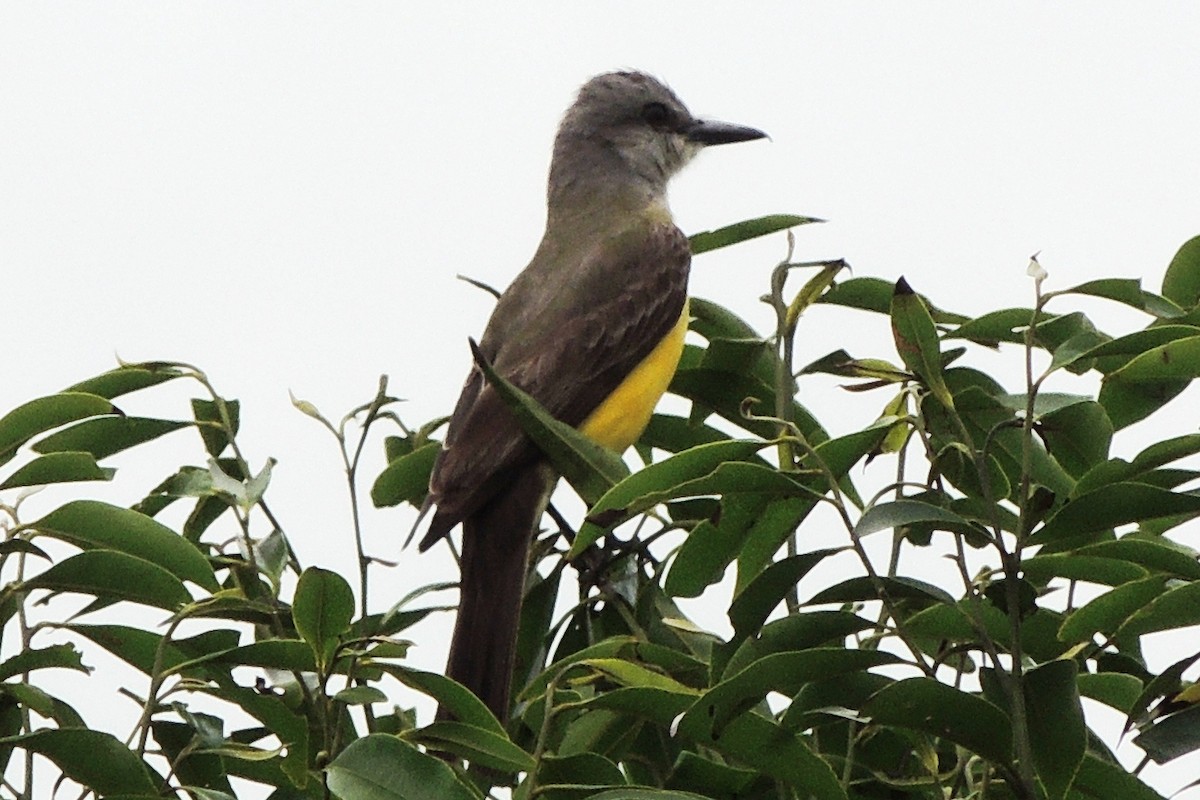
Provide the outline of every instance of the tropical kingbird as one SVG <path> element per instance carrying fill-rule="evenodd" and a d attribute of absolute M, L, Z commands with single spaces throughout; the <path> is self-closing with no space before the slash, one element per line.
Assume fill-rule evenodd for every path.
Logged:
<path fill-rule="evenodd" d="M 673 222 L 666 200 L 667 181 L 704 146 L 760 139 L 766 134 L 753 128 L 695 118 L 667 86 L 641 72 L 613 72 L 589 79 L 564 117 L 555 140 L 549 178 L 546 230 L 533 259 L 500 297 L 478 346 L 481 354 L 503 378 L 527 392 L 557 418 L 618 453 L 637 441 L 676 370 L 688 324 L 687 286 L 690 261 L 689 241 Z M 476 693 L 500 720 L 507 720 L 517 630 L 531 543 L 557 478 L 477 366 L 469 373 L 433 469 L 425 508 L 438 507 L 420 544 L 422 552 L 463 522 L 460 602 L 446 674 Z"/>

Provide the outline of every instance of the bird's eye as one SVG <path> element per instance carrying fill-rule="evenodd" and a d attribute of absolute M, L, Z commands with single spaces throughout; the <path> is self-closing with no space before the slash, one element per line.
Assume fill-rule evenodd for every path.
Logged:
<path fill-rule="evenodd" d="M 670 117 L 670 113 L 665 105 L 659 102 L 650 102 L 643 107 L 641 115 L 643 120 L 652 127 L 659 130 L 667 128 Z"/>

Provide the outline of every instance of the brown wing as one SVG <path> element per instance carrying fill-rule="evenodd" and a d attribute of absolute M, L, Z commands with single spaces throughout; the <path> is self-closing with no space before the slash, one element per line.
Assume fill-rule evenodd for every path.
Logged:
<path fill-rule="evenodd" d="M 577 268 L 566 267 L 572 286 L 554 286 L 555 273 L 538 274 L 534 264 L 513 284 L 518 298 L 545 310 L 539 315 L 530 315 L 527 308 L 506 308 L 506 316 L 519 320 L 514 326 L 491 323 L 480 347 L 501 375 L 530 394 L 558 419 L 578 426 L 656 346 L 677 322 L 685 301 L 690 258 L 687 239 L 670 223 L 643 228 L 635 240 L 617 236 L 596 245 Z M 459 398 L 430 481 L 430 501 L 438 507 L 421 547 L 424 551 L 506 485 L 514 469 L 538 459 L 537 450 L 478 370 L 473 368 Z M 495 327 L 502 331 L 489 341 Z"/>

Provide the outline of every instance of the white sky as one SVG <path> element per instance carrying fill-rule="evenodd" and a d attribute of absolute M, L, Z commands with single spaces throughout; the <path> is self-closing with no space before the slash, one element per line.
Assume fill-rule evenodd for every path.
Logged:
<path fill-rule="evenodd" d="M 774 139 L 706 153 L 674 186 L 671 205 L 688 233 L 775 211 L 829 219 L 798 234 L 798 258 L 846 257 L 859 275 L 906 278 L 941 305 L 973 314 L 1030 301 L 1027 256 L 1040 249 L 1054 289 L 1097 277 L 1142 276 L 1155 291 L 1174 249 L 1200 231 L 1200 91 L 1200 5 L 1186 2 L 1145 4 L 773 3 L 531 3 L 521 5 L 417 3 L 5 3 L 0 6 L 0 269 L 7 333 L 0 410 L 131 360 L 166 359 L 196 363 L 243 406 L 244 445 L 254 463 L 277 456 L 273 502 L 303 560 L 353 575 L 352 548 L 336 453 L 326 434 L 289 404 L 288 388 L 334 418 L 372 396 L 378 375 L 388 373 L 405 421 L 415 425 L 450 409 L 468 364 L 466 337 L 481 332 L 492 301 L 453 277 L 460 271 L 501 288 L 526 263 L 541 233 L 544 182 L 553 130 L 578 85 L 595 72 L 634 66 L 667 79 L 696 113 L 761 127 Z M 731 305 L 766 330 L 768 310 L 757 301 L 784 243 L 776 237 L 695 261 L 693 293 Z M 799 363 L 844 345 L 861 355 L 891 355 L 885 325 L 847 331 L 821 310 L 806 319 Z M 129 503 L 183 458 L 200 459 L 187 434 L 175 434 L 150 459 L 112 459 L 126 469 L 107 496 Z M 377 574 L 372 601 L 383 609 L 418 583 L 452 575 L 444 558 L 409 553 L 395 573 Z M 819 381 L 804 399 L 837 431 L 866 425 L 886 398 L 853 399 Z M 366 515 L 371 551 L 393 558 L 412 515 L 394 510 Z M 184 417 L 184 392 L 163 392 L 125 402 L 133 411 Z M 1146 320 L 1101 308 L 1099 321 L 1126 332 Z M 430 643 L 416 657 L 429 668 L 440 667 L 443 652 Z M 1156 779 L 1164 790 L 1184 784 L 1185 769 Z M 1179 434 L 1197 425 L 1190 411 L 1175 415 Z M 378 455 L 365 470 L 368 485 L 381 465 Z M 37 497 L 30 518 L 53 506 Z"/>

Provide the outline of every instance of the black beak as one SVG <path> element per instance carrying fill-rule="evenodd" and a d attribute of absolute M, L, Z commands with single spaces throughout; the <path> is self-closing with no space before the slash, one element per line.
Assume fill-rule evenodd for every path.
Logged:
<path fill-rule="evenodd" d="M 767 134 L 757 129 L 745 126 L 717 121 L 705 120 L 696 120 L 683 131 L 685 138 L 690 141 L 706 146 L 740 142 L 766 138 Z"/>

